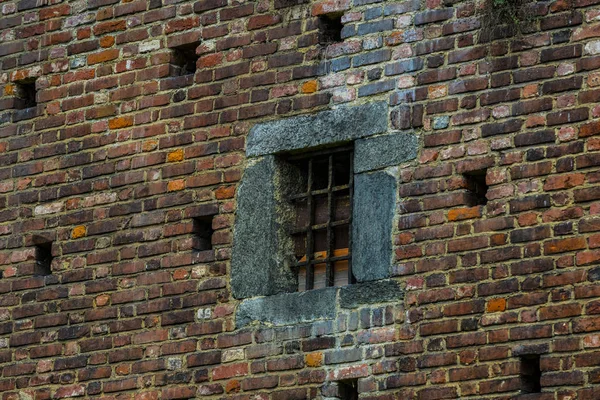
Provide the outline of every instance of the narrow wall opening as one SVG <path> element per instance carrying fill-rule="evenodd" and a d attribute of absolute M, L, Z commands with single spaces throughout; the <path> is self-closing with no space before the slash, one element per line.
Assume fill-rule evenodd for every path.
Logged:
<path fill-rule="evenodd" d="M 540 355 L 527 355 L 520 358 L 520 364 L 521 390 L 523 394 L 532 393 L 541 393 L 541 378 Z"/>

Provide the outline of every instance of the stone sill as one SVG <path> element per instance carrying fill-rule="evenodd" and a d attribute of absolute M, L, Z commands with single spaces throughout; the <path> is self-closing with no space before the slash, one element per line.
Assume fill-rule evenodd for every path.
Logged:
<path fill-rule="evenodd" d="M 312 322 L 325 319 L 335 319 L 339 310 L 356 308 L 362 305 L 368 305 L 401 301 L 404 297 L 404 292 L 396 280 L 381 280 L 339 287 L 333 287 L 294 293 L 284 293 L 270 296 L 247 299 L 240 303 L 236 312 L 236 325 L 238 329 L 251 324 L 265 324 L 275 326 L 281 326 Z"/>

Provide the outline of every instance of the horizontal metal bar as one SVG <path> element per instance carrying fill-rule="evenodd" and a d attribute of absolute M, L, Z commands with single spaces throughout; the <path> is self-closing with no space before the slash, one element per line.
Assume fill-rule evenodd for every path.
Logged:
<path fill-rule="evenodd" d="M 346 225 L 350 225 L 351 221 L 351 219 L 344 219 L 346 220 L 335 221 L 328 223 L 318 224 L 314 225 L 304 228 L 298 228 L 291 230 L 290 234 L 294 235 L 297 234 L 302 233 L 306 233 L 309 231 L 325 230 L 328 226 L 335 227 Z"/>
<path fill-rule="evenodd" d="M 309 195 L 316 196 L 314 195 L 319 195 L 328 194 L 329 192 L 333 192 L 331 193 L 347 190 L 349 190 L 350 186 L 351 185 L 338 185 L 340 186 L 335 186 L 331 188 L 331 190 L 327 188 L 325 189 L 321 189 L 312 191 L 309 193 L 303 193 L 287 197 L 288 201 L 295 201 L 308 198 Z"/>
<path fill-rule="evenodd" d="M 318 264 L 324 264 L 329 261 L 329 262 L 333 262 L 333 263 L 341 261 L 350 260 L 351 256 L 351 254 L 346 254 L 348 255 L 341 256 L 337 256 L 329 258 L 316 259 L 312 259 L 308 261 L 304 261 L 299 263 L 294 264 L 293 267 L 298 268 L 309 265 L 309 264 L 313 265 Z"/>

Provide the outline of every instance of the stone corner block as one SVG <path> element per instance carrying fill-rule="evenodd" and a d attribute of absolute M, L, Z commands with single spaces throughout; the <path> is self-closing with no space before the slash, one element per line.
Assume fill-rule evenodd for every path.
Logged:
<path fill-rule="evenodd" d="M 415 159 L 418 152 L 418 136 L 414 133 L 403 133 L 398 133 L 360 139 L 355 142 L 354 165 L 354 172 L 357 173 L 374 170 L 397 165 Z"/>

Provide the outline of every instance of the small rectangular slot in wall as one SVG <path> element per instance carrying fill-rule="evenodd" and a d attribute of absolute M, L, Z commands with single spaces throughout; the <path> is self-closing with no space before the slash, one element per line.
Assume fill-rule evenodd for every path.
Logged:
<path fill-rule="evenodd" d="M 202 217 L 198 217 L 193 219 L 193 231 L 194 235 L 193 240 L 193 249 L 199 251 L 204 251 L 212 249 L 212 236 L 214 232 L 212 225 L 213 216 L 206 216 Z"/>
<path fill-rule="evenodd" d="M 52 245 L 51 241 L 45 243 L 37 244 L 35 247 L 35 251 L 36 263 L 34 271 L 34 275 L 39 276 L 47 276 L 52 274 L 51 266 L 53 257 L 52 256 L 52 250 L 51 252 Z"/>
<path fill-rule="evenodd" d="M 541 393 L 541 378 L 540 355 L 527 355 L 520 358 L 520 366 L 521 388 L 522 393 Z"/>
<path fill-rule="evenodd" d="M 488 186 L 486 182 L 486 178 L 487 170 L 477 170 L 479 171 L 474 171 L 463 174 L 466 182 L 467 189 L 469 193 L 468 206 L 487 205 L 487 196 Z"/>
<path fill-rule="evenodd" d="M 182 76 L 195 74 L 196 70 L 196 63 L 198 59 L 196 52 L 199 42 L 195 42 L 171 48 L 170 70 L 169 72 L 170 76 Z"/>
<path fill-rule="evenodd" d="M 336 13 L 319 16 L 318 25 L 319 32 L 318 36 L 319 44 L 323 45 L 327 45 L 333 43 L 341 42 L 342 38 L 341 34 L 343 27 L 341 20 L 343 14 L 337 13 Z"/>
<path fill-rule="evenodd" d="M 338 382 L 339 399 L 343 400 L 358 400 L 358 387 L 357 380 L 349 380 L 343 381 Z"/>
<path fill-rule="evenodd" d="M 35 81 L 35 79 L 28 79 L 14 82 L 15 84 L 15 109 L 25 109 L 37 106 L 36 94 L 37 96 Z"/>

